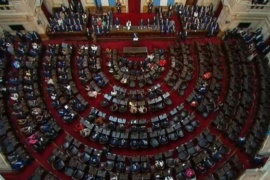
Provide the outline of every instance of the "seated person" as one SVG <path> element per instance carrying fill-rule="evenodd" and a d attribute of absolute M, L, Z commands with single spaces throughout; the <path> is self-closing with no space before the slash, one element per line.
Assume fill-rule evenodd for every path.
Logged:
<path fill-rule="evenodd" d="M 185 176 L 190 179 L 194 178 L 195 177 L 195 173 L 193 169 L 189 168 L 187 170 L 186 168 Z"/>
<path fill-rule="evenodd" d="M 19 119 L 18 118 L 17 123 L 22 126 L 28 122 L 27 119 Z"/>
<path fill-rule="evenodd" d="M 208 91 L 207 86 L 203 85 L 201 85 L 200 90 L 199 88 L 198 92 L 200 95 L 205 95 Z"/>
<path fill-rule="evenodd" d="M 89 163 L 91 164 L 89 165 L 95 166 L 99 165 L 100 161 L 100 157 L 95 155 L 96 156 L 92 156 Z"/>
<path fill-rule="evenodd" d="M 110 96 L 116 96 L 117 95 L 117 91 L 113 88 L 113 89 L 110 94 L 112 95 Z"/>
<path fill-rule="evenodd" d="M 204 72 L 203 79 L 208 80 L 212 78 L 212 73 L 210 72 L 206 72 L 205 74 Z"/>
<path fill-rule="evenodd" d="M 88 94 L 89 97 L 97 98 L 97 95 L 101 94 L 96 91 L 89 91 Z"/>
<path fill-rule="evenodd" d="M 167 61 L 164 59 L 160 59 L 159 64 L 162 68 L 163 67 L 166 65 Z"/>
<path fill-rule="evenodd" d="M 137 107 L 132 105 L 130 108 L 130 111 L 132 114 L 136 114 L 138 110 L 138 108 Z"/>
<path fill-rule="evenodd" d="M 91 129 L 85 128 L 80 131 L 80 135 L 84 137 L 88 137 L 89 136 L 91 131 L 89 130 Z"/>
<path fill-rule="evenodd" d="M 27 142 L 31 145 L 33 145 L 39 142 L 39 141 L 36 137 L 34 133 L 33 135 L 32 135 L 27 138 Z"/>
<path fill-rule="evenodd" d="M 258 54 L 254 51 L 252 54 L 247 57 L 247 59 L 249 62 L 253 60 L 257 55 Z"/>
<path fill-rule="evenodd" d="M 114 112 L 118 110 L 118 105 L 114 103 L 110 108 L 110 110 Z"/>
<path fill-rule="evenodd" d="M 145 99 L 144 95 L 141 91 L 141 93 L 137 94 L 137 100 L 140 101 Z"/>
<path fill-rule="evenodd" d="M 125 77 L 121 79 L 121 83 L 123 84 L 126 84 L 127 82 L 127 77 L 126 79 Z"/>
<path fill-rule="evenodd" d="M 155 163 L 156 168 L 159 169 L 164 169 L 164 161 L 162 160 L 156 160 Z"/>
<path fill-rule="evenodd" d="M 29 126 L 27 126 L 22 128 L 21 129 L 21 130 L 24 134 L 28 135 L 32 133 L 34 131 L 33 127 Z"/>
<path fill-rule="evenodd" d="M 96 74 L 94 75 L 93 76 L 94 80 L 97 81 L 102 80 L 102 78 L 100 74 Z"/>
<path fill-rule="evenodd" d="M 103 80 L 98 80 L 97 83 L 97 85 L 101 87 L 105 87 L 106 84 L 104 80 L 102 79 Z"/>
<path fill-rule="evenodd" d="M 109 57 L 110 59 L 111 55 L 112 50 L 108 48 L 106 48 L 106 53 L 108 58 Z"/>
<path fill-rule="evenodd" d="M 10 99 L 15 100 L 13 101 L 18 101 L 19 96 L 18 93 L 12 93 L 10 97 Z"/>
<path fill-rule="evenodd" d="M 131 168 L 131 172 L 135 173 L 140 171 L 140 164 L 137 162 L 133 163 L 132 162 Z"/>
<path fill-rule="evenodd" d="M 58 113 L 61 117 L 67 116 L 65 115 L 68 115 L 69 111 L 66 109 L 60 109 L 59 108 Z"/>
<path fill-rule="evenodd" d="M 139 112 L 143 114 L 147 112 L 147 108 L 144 106 L 140 106 L 138 110 L 139 110 Z"/>
<path fill-rule="evenodd" d="M 149 54 L 148 53 L 147 58 L 151 61 L 151 63 L 154 58 L 154 54 Z"/>
<path fill-rule="evenodd" d="M 32 48 L 35 49 L 39 49 L 41 47 L 36 43 L 32 43 Z"/>
<path fill-rule="evenodd" d="M 197 172 L 202 173 L 204 173 L 206 171 L 206 167 L 201 163 L 200 163 L 196 165 L 196 168 Z"/>
<path fill-rule="evenodd" d="M 47 132 L 50 132 L 52 129 L 52 125 L 49 123 L 47 123 L 45 124 L 41 126 L 40 125 L 40 129 L 43 133 Z"/>
<path fill-rule="evenodd" d="M 35 107 L 36 108 L 32 108 L 32 113 L 31 111 L 32 115 L 37 115 L 41 114 L 42 111 L 41 108 Z"/>
<path fill-rule="evenodd" d="M 99 118 L 95 119 L 95 124 L 100 125 L 102 125 L 104 121 L 103 117 L 97 117 Z"/>
<path fill-rule="evenodd" d="M 66 75 L 62 75 L 58 76 L 59 83 L 60 81 L 61 83 L 67 80 L 68 78 L 68 76 Z M 48 82 L 47 81 L 47 83 L 48 83 Z"/>
<path fill-rule="evenodd" d="M 190 103 L 191 108 L 192 107 L 197 107 L 199 105 L 198 101 L 194 100 Z"/>
<path fill-rule="evenodd" d="M 36 119 L 37 123 L 43 124 L 45 119 L 43 115 L 37 115 L 35 119 Z"/>

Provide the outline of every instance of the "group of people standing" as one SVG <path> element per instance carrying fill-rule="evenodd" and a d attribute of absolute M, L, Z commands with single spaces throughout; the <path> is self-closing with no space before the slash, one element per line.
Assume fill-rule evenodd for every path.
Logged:
<path fill-rule="evenodd" d="M 93 31 L 96 35 L 105 34 L 109 33 L 110 29 L 111 19 L 111 13 L 109 10 L 108 12 L 104 11 L 102 15 L 103 16 L 98 16 L 92 15 L 91 19 L 92 29 L 92 33 Z"/>
<path fill-rule="evenodd" d="M 54 11 L 52 17 L 49 18 L 49 25 L 48 32 L 53 33 L 58 32 L 69 31 L 67 32 L 78 31 L 82 31 L 87 24 L 88 18 L 88 16 L 86 12 L 84 12 L 83 8 L 80 2 L 75 3 L 77 4 L 71 3 L 70 2 L 69 7 L 62 5 L 60 9 Z"/>
<path fill-rule="evenodd" d="M 181 4 L 177 6 L 178 13 L 180 17 L 182 24 L 183 28 L 187 30 L 204 30 L 208 31 L 208 36 L 213 36 L 215 32 L 219 30 L 219 26 L 217 22 L 217 19 L 214 15 L 213 5 L 212 3 L 208 6 L 197 6 L 199 5 L 193 6 L 185 5 L 185 6 Z"/>

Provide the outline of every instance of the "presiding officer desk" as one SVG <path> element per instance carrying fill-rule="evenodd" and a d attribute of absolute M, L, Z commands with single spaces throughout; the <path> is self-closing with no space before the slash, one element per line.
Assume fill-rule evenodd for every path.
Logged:
<path fill-rule="evenodd" d="M 131 35 L 133 33 L 139 33 L 140 35 L 145 34 L 160 34 L 160 28 L 157 26 L 148 26 L 150 27 L 145 26 L 141 27 L 142 26 L 131 26 L 130 30 L 128 30 L 126 26 L 120 26 L 118 30 L 116 27 L 117 26 L 112 26 L 110 30 L 110 35 L 122 35 L 120 34 Z"/>
<path fill-rule="evenodd" d="M 124 47 L 123 49 L 123 53 L 125 57 L 130 56 L 144 56 L 146 57 L 148 53 L 147 47 Z"/>

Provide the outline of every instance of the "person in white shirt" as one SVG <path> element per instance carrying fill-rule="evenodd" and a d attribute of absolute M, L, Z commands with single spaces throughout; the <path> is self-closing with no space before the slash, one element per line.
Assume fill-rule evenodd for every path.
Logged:
<path fill-rule="evenodd" d="M 140 106 L 138 109 L 141 114 L 145 114 L 147 112 L 147 108 L 144 106 Z"/>
<path fill-rule="evenodd" d="M 63 21 L 60 17 L 57 21 L 59 26 L 61 26 L 63 23 Z"/>
<path fill-rule="evenodd" d="M 195 18 L 198 17 L 198 12 L 196 11 L 195 10 L 194 15 Z"/>
<path fill-rule="evenodd" d="M 91 129 L 85 128 L 84 129 L 80 131 L 80 135 L 84 137 L 88 137 L 89 136 L 91 131 L 89 130 Z"/>
<path fill-rule="evenodd" d="M 154 55 L 152 54 L 148 54 L 147 57 L 149 59 L 150 59 L 151 63 L 154 58 Z"/>
<path fill-rule="evenodd" d="M 91 45 L 91 50 L 93 51 L 97 51 L 97 48 L 99 48 L 95 45 Z"/>
<path fill-rule="evenodd" d="M 129 19 L 126 24 L 127 30 L 130 30 L 131 28 L 131 21 Z"/>
<path fill-rule="evenodd" d="M 113 87 L 113 90 L 111 92 L 111 96 L 114 96 L 114 98 L 117 94 L 117 92 Z"/>
<path fill-rule="evenodd" d="M 10 99 L 15 100 L 13 101 L 18 101 L 19 95 L 16 93 L 12 93 L 10 97 Z"/>

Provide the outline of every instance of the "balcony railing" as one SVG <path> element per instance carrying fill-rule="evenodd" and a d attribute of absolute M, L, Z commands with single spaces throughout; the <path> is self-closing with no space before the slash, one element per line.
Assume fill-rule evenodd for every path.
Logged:
<path fill-rule="evenodd" d="M 270 5 L 266 4 L 267 5 L 259 4 L 247 4 L 246 11 L 249 12 L 264 13 L 269 13 L 270 7 Z"/>
<path fill-rule="evenodd" d="M 15 10 L 15 7 L 12 5 L 0 5 L 0 12 L 5 11 Z"/>

